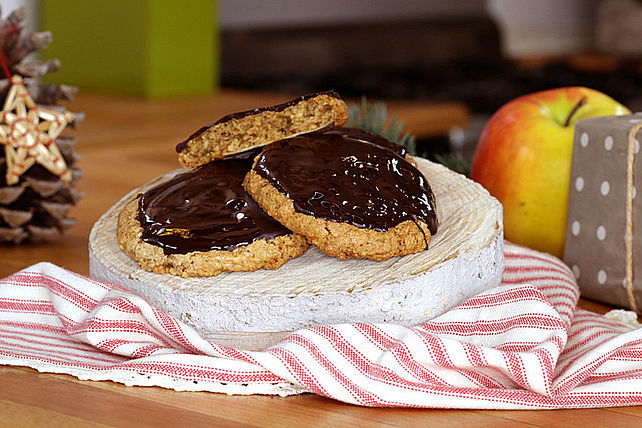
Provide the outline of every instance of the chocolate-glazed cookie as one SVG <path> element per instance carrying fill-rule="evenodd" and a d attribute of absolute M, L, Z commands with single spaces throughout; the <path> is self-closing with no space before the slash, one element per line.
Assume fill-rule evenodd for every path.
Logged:
<path fill-rule="evenodd" d="M 369 131 L 363 130 L 358 128 L 342 127 L 322 132 L 325 134 L 345 136 L 350 139 L 354 139 L 372 143 L 389 149 L 401 156 L 406 157 L 408 153 L 406 149 L 403 145 L 393 142 L 382 136 Z"/>
<path fill-rule="evenodd" d="M 230 114 L 209 125 L 202 127 L 176 146 L 180 163 L 189 168 L 199 166 L 216 159 L 220 159 L 230 154 L 238 153 L 255 147 L 259 147 L 281 139 L 309 132 L 341 126 L 348 120 L 348 108 L 335 91 L 326 91 L 300 97 L 281 104 Z"/>
<path fill-rule="evenodd" d="M 231 251 L 238 247 L 247 245 L 258 239 L 272 239 L 278 236 L 292 234 L 289 230 L 264 213 L 241 186 L 241 179 L 253 164 L 251 160 L 232 159 L 207 164 L 193 171 L 181 174 L 143 193 L 139 199 L 137 218 L 143 230 L 142 241 L 162 247 L 165 254 L 183 254 L 194 251 L 226 250 Z"/>
<path fill-rule="evenodd" d="M 277 268 L 288 260 L 303 253 L 307 246 L 304 238 L 293 233 L 265 214 L 241 187 L 241 179 L 251 166 L 252 161 L 248 159 L 232 159 L 211 163 L 189 172 L 178 175 L 148 190 L 126 206 L 119 219 L 118 238 L 122 249 L 145 269 L 160 273 L 169 273 L 182 276 L 211 276 L 226 271 L 255 270 L 262 267 L 272 269 Z"/>
<path fill-rule="evenodd" d="M 421 251 L 427 248 L 432 234 L 436 233 L 438 225 L 435 209 L 435 198 L 425 177 L 404 158 L 388 149 L 365 141 L 362 135 L 355 137 L 345 133 L 332 133 L 313 134 L 280 141 L 268 146 L 256 157 L 254 165 L 244 180 L 244 187 L 267 213 L 296 233 L 304 235 L 308 240 L 327 254 L 343 258 L 356 257 L 380 260 Z"/>

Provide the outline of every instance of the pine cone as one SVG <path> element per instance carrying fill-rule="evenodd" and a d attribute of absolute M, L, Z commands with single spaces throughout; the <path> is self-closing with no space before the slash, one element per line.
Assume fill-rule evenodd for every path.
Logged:
<path fill-rule="evenodd" d="M 23 174 L 17 184 L 7 185 L 5 177 L 6 170 L 5 151 L 0 149 L 0 242 L 8 242 L 19 243 L 25 240 L 36 241 L 50 241 L 59 238 L 66 229 L 75 224 L 75 219 L 67 217 L 68 210 L 82 197 L 82 192 L 72 189 L 83 174 L 76 166 L 79 156 L 73 151 L 77 141 L 73 137 L 61 136 L 55 140 L 72 175 L 72 181 L 68 186 L 59 177 L 40 165 L 34 165 Z M 66 110 L 59 102 L 72 100 L 77 91 L 76 87 L 39 83 L 37 78 L 58 69 L 60 63 L 56 60 L 46 61 L 28 61 L 24 59 L 31 53 L 42 50 L 48 46 L 52 38 L 49 32 L 26 33 L 22 27 L 26 12 L 25 7 L 14 11 L 4 19 L 0 19 L 0 47 L 5 58 L 10 73 L 23 76 L 25 85 L 31 96 L 38 105 L 51 109 L 61 111 Z M 0 68 L 0 99 L 4 103 L 11 83 Z M 73 128 L 82 118 L 83 114 L 75 114 Z"/>

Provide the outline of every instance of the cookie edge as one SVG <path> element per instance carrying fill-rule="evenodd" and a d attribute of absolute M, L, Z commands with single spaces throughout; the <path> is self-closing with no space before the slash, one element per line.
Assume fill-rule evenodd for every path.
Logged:
<path fill-rule="evenodd" d="M 224 144 L 220 142 L 213 145 L 212 149 L 204 154 L 197 146 L 204 141 L 218 141 L 217 131 L 235 121 L 239 122 L 250 120 L 258 115 L 272 114 L 281 115 L 289 115 L 292 110 L 299 108 L 304 103 L 308 103 L 314 100 L 324 99 L 333 106 L 330 120 L 332 124 L 328 129 L 334 129 L 342 126 L 349 120 L 349 112 L 347 104 L 339 97 L 322 93 L 303 99 L 280 111 L 260 110 L 255 113 L 246 115 L 241 118 L 218 122 L 202 128 L 186 140 L 176 146 L 179 163 L 187 168 L 193 168 L 217 159 L 221 159 L 227 156 L 260 147 L 282 139 L 317 131 L 318 127 L 310 128 L 303 131 L 289 132 L 275 139 L 270 139 L 236 150 L 229 150 L 231 142 Z"/>
<path fill-rule="evenodd" d="M 382 261 L 394 257 L 417 253 L 427 249 L 432 238 L 426 222 L 407 220 L 384 232 L 360 228 L 346 223 L 334 222 L 297 212 L 291 199 L 290 199 L 252 169 L 246 174 L 242 186 L 266 213 L 297 234 L 305 236 L 308 241 L 328 255 L 344 259 L 351 258 L 366 258 L 377 261 Z"/>

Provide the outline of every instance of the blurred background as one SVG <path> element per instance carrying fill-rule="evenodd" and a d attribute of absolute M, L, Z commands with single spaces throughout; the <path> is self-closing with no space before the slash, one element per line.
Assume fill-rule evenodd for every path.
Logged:
<path fill-rule="evenodd" d="M 1 0 L 3 15 L 23 4 L 30 9 L 28 25 L 53 32 L 55 40 L 44 55 L 60 59 L 64 67 L 50 79 L 80 86 L 80 90 L 132 94 L 153 98 L 213 93 L 221 88 L 298 95 L 332 88 L 348 99 L 358 100 L 364 95 L 373 100 L 434 103 L 445 107 L 460 106 L 442 129 L 423 132 L 415 126 L 420 150 L 428 157 L 441 152 L 458 152 L 469 158 L 486 119 L 504 103 L 520 95 L 555 87 L 581 84 L 602 91 L 637 111 L 642 109 L 642 2 L 632 0 L 447 0 L 322 0 L 186 0 L 179 2 L 163 0 L 130 1 L 38 0 Z"/>

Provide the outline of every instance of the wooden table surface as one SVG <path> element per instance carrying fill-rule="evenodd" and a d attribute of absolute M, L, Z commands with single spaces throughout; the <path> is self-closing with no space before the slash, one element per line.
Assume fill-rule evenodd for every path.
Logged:
<path fill-rule="evenodd" d="M 475 427 L 564 426 L 642 426 L 642 407 L 552 411 L 519 411 L 372 409 L 344 404 L 310 394 L 288 397 L 252 396 L 232 396 L 210 393 L 179 392 L 152 387 L 126 387 L 117 383 L 81 381 L 66 375 L 42 374 L 28 368 L 0 366 L 0 426 L 163 426 L 167 425 L 198 426 L 276 426 L 309 424 L 325 426 L 424 426 L 467 425 Z M 214 96 L 156 101 L 118 97 L 82 94 L 68 107 L 73 111 L 84 111 L 88 117 L 74 133 L 78 140 L 77 152 L 83 157 L 79 165 L 85 174 L 77 187 L 86 194 L 70 215 L 79 221 L 60 242 L 49 244 L 28 244 L 0 247 L 0 273 L 2 277 L 40 261 L 48 261 L 82 274 L 88 274 L 88 238 L 91 227 L 101 214 L 126 193 L 155 177 L 178 167 L 173 146 L 193 131 L 225 114 L 286 100 L 282 96 L 225 90 Z M 466 109 L 457 104 L 390 103 L 389 111 L 405 122 L 409 131 L 422 136 L 436 135 L 466 120 Z M 611 308 L 604 305 L 582 300 L 579 306 L 602 313 Z"/>

